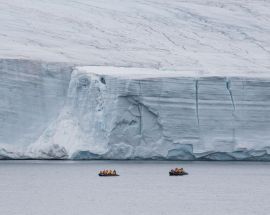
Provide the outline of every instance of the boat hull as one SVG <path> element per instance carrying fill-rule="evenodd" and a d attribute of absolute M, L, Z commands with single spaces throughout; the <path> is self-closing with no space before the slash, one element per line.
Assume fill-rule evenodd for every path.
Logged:
<path fill-rule="evenodd" d="M 187 175 L 189 174 L 185 172 L 183 173 L 173 173 L 169 172 L 169 176 L 182 176 Z"/>
<path fill-rule="evenodd" d="M 100 177 L 111 177 L 120 176 L 118 174 L 114 175 L 110 175 L 98 174 Z"/>

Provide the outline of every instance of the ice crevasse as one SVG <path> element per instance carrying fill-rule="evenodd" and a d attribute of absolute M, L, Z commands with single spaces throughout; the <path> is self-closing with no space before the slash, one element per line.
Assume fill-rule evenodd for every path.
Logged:
<path fill-rule="evenodd" d="M 270 160 L 270 81 L 268 77 L 260 78 L 252 76 L 213 75 L 199 75 L 195 72 L 163 71 L 148 69 L 116 67 L 88 66 L 77 67 L 58 65 L 34 64 L 40 72 L 27 73 L 24 80 L 22 72 L 20 80 L 13 64 L 8 66 L 6 62 L 2 62 L 2 70 L 12 70 L 16 76 L 16 81 L 9 71 L 3 79 L 7 85 L 1 86 L 6 92 L 9 88 L 9 97 L 1 103 L 1 126 L 5 127 L 5 131 L 0 132 L 0 158 L 5 159 L 12 158 L 16 159 L 25 158 L 52 159 L 151 159 L 186 160 Z M 32 69 L 34 63 L 18 62 Z M 16 92 L 18 87 L 24 90 L 19 96 Z M 25 98 L 18 101 L 20 95 Z"/>

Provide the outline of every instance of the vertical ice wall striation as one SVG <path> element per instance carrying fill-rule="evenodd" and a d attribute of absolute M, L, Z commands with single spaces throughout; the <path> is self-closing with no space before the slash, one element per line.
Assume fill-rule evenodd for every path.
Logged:
<path fill-rule="evenodd" d="M 37 150 L 48 151 L 48 146 L 55 145 L 65 149 L 68 156 L 73 159 L 139 159 L 214 160 L 269 160 L 270 136 L 269 132 L 270 126 L 270 79 L 260 79 L 253 77 L 209 77 L 187 76 L 182 73 L 140 69 L 105 67 L 78 67 L 72 74 L 66 104 L 60 115 L 34 144 L 30 147 L 33 153 Z"/>
<path fill-rule="evenodd" d="M 232 93 L 231 88 L 231 81 L 228 79 L 226 82 L 226 87 L 230 95 L 232 104 L 233 106 L 234 111 L 235 109 L 235 105 Z"/>
<path fill-rule="evenodd" d="M 16 153 L 10 155 L 15 156 L 17 152 L 22 150 L 37 139 L 52 120 L 55 120 L 63 106 L 67 92 L 72 68 L 66 64 L 54 63 L 46 63 L 34 61 L 18 60 L 7 60 L 1 59 L 0 62 L 0 141 L 0 150 L 4 148 L 7 151 Z M 7 157 L 9 156 L 7 152 Z"/>
<path fill-rule="evenodd" d="M 199 102 L 198 104 L 199 99 L 198 95 L 199 85 L 198 80 L 195 80 L 195 87 L 196 101 L 196 113 L 198 125 L 199 125 Z"/>

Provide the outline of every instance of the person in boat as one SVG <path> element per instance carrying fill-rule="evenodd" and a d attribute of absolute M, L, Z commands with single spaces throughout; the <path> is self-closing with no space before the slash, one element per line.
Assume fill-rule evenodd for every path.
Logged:
<path fill-rule="evenodd" d="M 113 175 L 116 175 L 116 170 L 113 170 Z"/>
<path fill-rule="evenodd" d="M 108 174 L 111 175 L 112 175 L 112 170 L 109 170 Z"/>
<path fill-rule="evenodd" d="M 103 173 L 103 171 L 100 171 L 99 174 L 102 175 Z"/>
<path fill-rule="evenodd" d="M 175 168 L 175 173 L 179 174 L 183 173 L 183 168 L 178 169 L 180 168 Z"/>

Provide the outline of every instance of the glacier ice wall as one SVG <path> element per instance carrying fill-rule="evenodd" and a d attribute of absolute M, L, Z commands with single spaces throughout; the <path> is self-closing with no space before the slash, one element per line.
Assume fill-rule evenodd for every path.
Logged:
<path fill-rule="evenodd" d="M 132 74 L 132 69 L 101 67 L 77 67 L 72 74 L 65 105 L 59 115 L 35 142 L 28 147 L 28 156 L 47 158 L 98 159 L 147 159 L 202 160 L 269 160 L 270 146 L 270 79 L 261 79 L 253 77 L 186 77 L 178 73 L 164 75 L 164 71 L 157 71 L 150 76 L 145 76 L 145 72 Z M 118 69 L 127 72 L 120 74 L 112 72 L 102 73 L 102 71 L 117 71 Z"/>
<path fill-rule="evenodd" d="M 1 59 L 0 62 L 0 144 L 0 157 L 17 157 L 19 153 L 23 152 L 28 145 L 36 140 L 41 135 L 43 131 L 58 115 L 64 104 L 65 98 L 67 93 L 72 67 L 65 64 L 55 63 L 46 63 L 21 60 L 5 60 Z"/>

